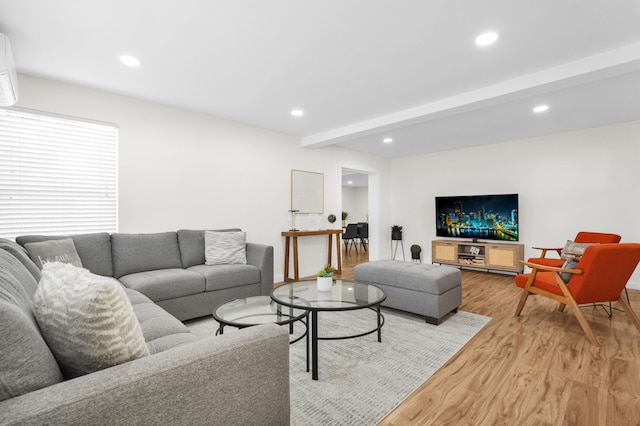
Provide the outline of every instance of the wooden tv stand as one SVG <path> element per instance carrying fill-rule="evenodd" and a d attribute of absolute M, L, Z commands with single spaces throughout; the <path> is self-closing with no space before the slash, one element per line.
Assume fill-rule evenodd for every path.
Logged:
<path fill-rule="evenodd" d="M 459 267 L 466 267 L 491 271 L 511 272 L 515 274 L 523 273 L 523 265 L 518 262 L 524 259 L 524 244 L 493 242 L 479 242 L 447 240 L 432 240 L 432 263 L 451 265 Z"/>

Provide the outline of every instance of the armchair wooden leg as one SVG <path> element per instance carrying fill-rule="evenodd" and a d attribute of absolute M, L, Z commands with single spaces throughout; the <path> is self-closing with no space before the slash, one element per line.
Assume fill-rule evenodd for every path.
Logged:
<path fill-rule="evenodd" d="M 631 307 L 625 298 L 623 298 L 621 294 L 617 300 L 622 306 L 627 315 L 631 321 L 634 325 L 636 329 L 640 332 L 640 321 Z"/>
<path fill-rule="evenodd" d="M 529 294 L 530 294 L 528 290 L 524 289 L 523 288 L 523 292 L 519 302 L 516 310 L 515 315 L 517 317 L 519 316 L 525 304 Z"/>
<path fill-rule="evenodd" d="M 562 303 L 560 303 L 558 307 L 558 312 L 564 312 L 564 310 L 566 306 L 566 304 Z"/>
<path fill-rule="evenodd" d="M 580 310 L 577 304 L 572 300 L 570 306 L 575 316 L 586 335 L 591 344 L 595 346 L 600 346 L 598 341 L 593 332 L 586 319 Z"/>

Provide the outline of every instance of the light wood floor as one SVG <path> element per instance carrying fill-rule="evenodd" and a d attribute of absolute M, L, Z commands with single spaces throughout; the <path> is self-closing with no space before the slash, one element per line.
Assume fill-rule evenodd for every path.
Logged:
<path fill-rule="evenodd" d="M 585 307 L 583 311 L 601 344 L 600 348 L 590 345 L 573 314 L 556 312 L 557 303 L 535 296 L 530 296 L 520 318 L 513 317 L 521 290 L 514 285 L 512 276 L 463 270 L 463 300 L 460 310 L 492 317 L 490 323 L 452 359 L 382 421 L 382 425 L 640 425 L 640 335 L 623 312 L 615 311 L 611 320 L 601 308 Z M 343 258 L 343 274 L 336 278 L 353 279 L 353 266 L 368 260 L 368 254 L 353 251 Z M 632 307 L 640 314 L 640 292 L 632 289 L 629 293 Z"/>

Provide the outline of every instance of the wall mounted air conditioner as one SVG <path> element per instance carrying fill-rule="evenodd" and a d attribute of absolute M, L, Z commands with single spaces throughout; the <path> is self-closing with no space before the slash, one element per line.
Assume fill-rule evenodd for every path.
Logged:
<path fill-rule="evenodd" d="M 15 67 L 9 38 L 0 32 L 0 106 L 10 106 L 15 104 L 18 99 L 18 84 L 16 71 Z"/>

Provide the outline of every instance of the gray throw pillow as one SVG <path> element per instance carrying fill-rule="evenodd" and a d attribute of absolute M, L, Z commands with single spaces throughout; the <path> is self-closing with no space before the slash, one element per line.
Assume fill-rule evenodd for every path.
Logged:
<path fill-rule="evenodd" d="M 562 266 L 562 269 L 575 269 L 579 263 L 580 259 L 575 257 L 568 257 Z M 561 273 L 560 274 L 561 278 L 565 283 L 569 283 L 570 279 L 572 278 L 573 274 L 569 272 L 563 272 Z"/>
<path fill-rule="evenodd" d="M 44 265 L 40 283 L 35 293 L 33 309 L 36 320 L 49 347 L 53 353 L 65 377 L 72 378 L 149 355 L 149 351 L 140 326 L 124 288 L 116 279 L 93 274 L 87 270 L 58 262 L 51 262 Z"/>
<path fill-rule="evenodd" d="M 205 265 L 236 264 L 246 264 L 246 232 L 242 231 L 238 232 L 229 232 L 205 231 Z"/>
<path fill-rule="evenodd" d="M 568 239 L 563 249 L 561 254 L 561 258 L 566 259 L 570 257 L 574 257 L 576 255 L 580 256 L 584 254 L 585 250 L 590 246 L 595 244 L 593 243 L 577 243 Z"/>
<path fill-rule="evenodd" d="M 28 243 L 24 246 L 33 261 L 41 270 L 46 263 L 55 262 L 59 262 L 71 264 L 82 269 L 83 266 L 76 249 L 73 241 L 70 237 L 65 239 L 44 241 L 40 242 Z"/>

